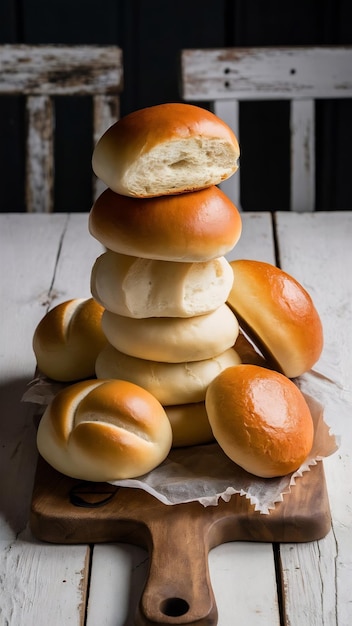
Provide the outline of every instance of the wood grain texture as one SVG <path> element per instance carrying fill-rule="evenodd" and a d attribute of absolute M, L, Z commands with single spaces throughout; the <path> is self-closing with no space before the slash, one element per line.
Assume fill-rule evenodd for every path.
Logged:
<path fill-rule="evenodd" d="M 217 624 L 217 606 L 209 578 L 208 553 L 211 548 L 229 541 L 284 542 L 307 542 L 324 537 L 330 529 L 330 514 L 322 463 L 316 465 L 298 481 L 291 493 L 268 516 L 256 512 L 246 499 L 237 494 L 228 502 L 220 501 L 218 506 L 205 508 L 197 502 L 172 506 L 165 505 L 142 490 L 110 487 L 104 484 L 87 483 L 64 477 L 39 458 L 31 510 L 31 526 L 34 533 L 41 540 L 59 543 L 94 543 L 114 541 L 126 541 L 148 549 L 151 557 L 148 578 L 137 613 L 136 624 L 148 626 L 155 623 Z M 177 614 L 182 621 L 172 620 Z"/>
<path fill-rule="evenodd" d="M 324 461 L 332 515 L 332 529 L 328 536 L 316 545 L 282 546 L 280 551 L 286 599 L 286 610 L 289 622 L 293 626 L 329 624 L 333 626 L 349 624 L 352 618 L 350 585 L 352 562 L 351 540 L 352 512 L 350 505 L 352 466 L 350 450 L 352 435 L 351 411 L 352 407 L 351 363 L 352 347 L 352 282 L 350 271 L 352 264 L 352 214 L 345 212 L 292 215 L 281 213 L 276 216 L 281 266 L 299 280 L 311 294 L 322 319 L 325 343 L 322 356 L 314 370 L 317 374 L 306 376 L 302 387 L 317 398 L 325 407 L 325 419 L 332 429 L 341 439 L 339 451 Z"/>

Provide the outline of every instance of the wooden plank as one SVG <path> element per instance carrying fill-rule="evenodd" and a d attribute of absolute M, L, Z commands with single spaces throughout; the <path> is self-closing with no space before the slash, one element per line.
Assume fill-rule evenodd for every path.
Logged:
<path fill-rule="evenodd" d="M 35 45 L 37 46 L 7 44 L 0 47 L 0 94 L 41 95 L 92 95 L 98 93 L 118 93 L 122 87 L 123 74 L 121 49 L 115 46 L 88 46 Z"/>
<path fill-rule="evenodd" d="M 54 133 L 54 117 L 53 104 L 50 97 L 41 95 L 43 96 L 29 96 L 26 103 L 28 130 L 26 145 L 26 210 L 29 212 L 52 212 L 53 208 L 54 146 L 53 131 Z"/>
<path fill-rule="evenodd" d="M 352 406 L 351 363 L 352 347 L 352 282 L 349 272 L 352 262 L 352 214 L 348 212 L 329 213 L 318 212 L 311 214 L 281 213 L 277 215 L 277 228 L 281 265 L 304 285 L 312 296 L 323 322 L 325 342 L 322 357 L 314 369 L 318 374 L 305 376 L 301 386 L 325 405 L 325 419 L 337 435 L 343 433 L 339 451 L 324 461 L 332 514 L 333 528 L 328 537 L 314 545 L 294 545 L 281 546 L 281 563 L 284 580 L 285 602 L 288 622 L 292 626 L 317 626 L 324 623 L 341 626 L 352 622 L 350 579 L 352 563 L 351 538 L 352 512 L 350 508 L 352 464 L 350 445 L 352 438 L 351 410 Z M 316 570 L 316 575 L 312 574 L 312 568 Z"/>
<path fill-rule="evenodd" d="M 291 194 L 290 207 L 292 211 L 300 212 L 305 211 L 313 211 L 315 207 L 315 112 L 314 101 L 310 99 L 291 101 L 290 129 L 291 133 Z"/>
<path fill-rule="evenodd" d="M 352 96 L 352 46 L 326 47 L 311 47 L 297 47 L 255 48 L 187 49 L 182 51 L 181 67 L 183 88 L 182 95 L 185 100 L 209 100 L 224 99 L 253 100 L 305 98 L 336 98 Z"/>
<path fill-rule="evenodd" d="M 227 124 L 234 132 L 240 144 L 239 127 L 239 102 L 235 100 L 233 101 L 216 100 L 213 105 L 214 113 Z M 241 212 L 240 193 L 240 167 L 236 173 L 227 180 L 223 182 L 219 185 L 222 190 L 230 199 Z"/>
<path fill-rule="evenodd" d="M 93 141 L 94 146 L 106 130 L 119 119 L 120 111 L 120 101 L 118 96 L 104 95 L 93 96 Z M 95 201 L 100 194 L 106 189 L 106 185 L 99 179 L 93 175 L 93 201 Z"/>
<path fill-rule="evenodd" d="M 1 352 L 0 359 L 0 403 L 3 417 L 1 421 L 0 490 L 0 572 L 1 622 L 10 626 L 21 624 L 34 624 L 44 626 L 48 625 L 48 615 L 53 626 L 69 623 L 78 626 L 82 623 L 82 613 L 85 603 L 88 552 L 86 547 L 45 546 L 35 541 L 28 531 L 27 522 L 37 456 L 35 437 L 36 429 L 32 406 L 20 402 L 21 398 L 35 372 L 35 358 L 32 350 L 31 341 L 35 327 L 52 301 L 52 283 L 55 272 L 57 257 L 67 224 L 67 217 L 63 215 L 14 215 L 0 214 L 1 243 L 0 248 L 1 284 L 2 305 L 0 309 Z M 79 273 L 79 263 L 74 273 Z"/>

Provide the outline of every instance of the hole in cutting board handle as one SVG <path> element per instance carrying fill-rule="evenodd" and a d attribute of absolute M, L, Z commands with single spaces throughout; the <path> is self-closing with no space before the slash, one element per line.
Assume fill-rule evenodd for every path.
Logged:
<path fill-rule="evenodd" d="M 175 598 L 169 598 L 163 601 L 160 607 L 161 612 L 166 616 L 171 617 L 177 617 L 182 616 L 186 614 L 190 608 L 188 602 L 181 598 L 173 597 Z"/>

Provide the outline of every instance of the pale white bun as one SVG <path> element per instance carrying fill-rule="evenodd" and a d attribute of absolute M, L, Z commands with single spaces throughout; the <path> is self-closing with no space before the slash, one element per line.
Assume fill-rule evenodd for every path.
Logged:
<path fill-rule="evenodd" d="M 107 378 L 128 380 L 146 389 L 156 397 L 162 405 L 184 404 L 204 401 L 206 390 L 210 382 L 224 369 L 232 365 L 238 364 L 240 360 L 235 350 L 231 348 L 214 358 L 200 361 L 180 363 L 165 363 L 132 357 L 117 350 L 112 346 L 108 344 L 97 357 L 96 366 L 96 372 L 97 378 Z"/>
<path fill-rule="evenodd" d="M 209 422 L 204 401 L 199 403 L 183 404 L 163 407 L 170 421 L 173 435 L 172 448 L 185 447 L 209 443 L 214 441 L 214 437 Z"/>
<path fill-rule="evenodd" d="M 169 363 L 176 363 L 208 359 L 216 356 L 233 347 L 238 335 L 239 329 L 237 319 L 229 307 L 223 304 L 216 310 L 208 314 L 195 317 L 181 318 L 170 317 L 138 319 L 129 318 L 105 311 L 102 318 L 102 329 L 109 343 L 121 352 L 138 358 Z"/>
<path fill-rule="evenodd" d="M 168 103 L 141 109 L 125 116 L 109 128 L 99 140 L 93 152 L 92 163 L 94 173 L 110 188 L 121 195 L 140 197 L 152 197 L 191 191 L 217 184 L 231 176 L 238 168 L 239 146 L 233 131 L 220 119 L 210 112 L 197 106 L 183 103 Z"/>
<path fill-rule="evenodd" d="M 242 224 L 240 213 L 228 197 L 216 185 L 203 190 L 174 196 L 164 196 L 156 198 L 138 199 L 125 197 L 107 189 L 101 194 L 93 205 L 89 217 L 90 234 L 110 250 L 132 256 L 170 261 L 199 262 L 206 261 L 225 255 L 235 246 L 241 234 Z"/>
<path fill-rule="evenodd" d="M 282 374 L 259 366 L 242 364 L 238 366 L 229 368 L 212 381 L 208 388 L 205 402 L 209 420 L 215 438 L 227 456 L 239 466 L 254 475 L 267 478 L 286 475 L 298 469 L 308 456 L 313 444 L 314 428 L 310 411 L 304 396 L 294 382 Z"/>
<path fill-rule="evenodd" d="M 211 312 L 226 302 L 233 282 L 233 271 L 228 261 L 223 256 L 206 262 L 190 263 L 154 260 L 129 256 L 107 251 L 98 257 L 92 268 L 91 279 L 91 291 L 94 298 L 106 309 L 117 314 L 134 318 L 163 317 L 188 317 L 201 315 Z"/>
<path fill-rule="evenodd" d="M 48 377 L 58 381 L 68 382 L 91 377 L 95 375 L 95 362 L 98 354 L 107 342 L 101 327 L 101 320 L 103 312 L 103 307 L 93 299 L 88 299 L 73 299 L 60 303 L 48 312 L 36 327 L 33 338 L 33 349 L 36 357 L 39 370 Z"/>
<path fill-rule="evenodd" d="M 250 260 L 237 260 L 231 262 L 235 280 L 228 299 L 228 304 L 238 318 L 240 325 L 257 346 L 270 364 L 290 378 L 296 377 L 311 369 L 320 357 L 323 346 L 323 332 L 321 320 L 310 295 L 297 280 L 282 270 L 268 263 Z"/>
<path fill-rule="evenodd" d="M 71 477 L 96 482 L 117 480 L 136 477 L 152 470 L 164 460 L 169 452 L 172 441 L 172 432 L 169 420 L 163 408 L 155 398 L 145 390 L 128 382 L 117 380 L 88 380 L 67 387 L 58 393 L 47 408 L 39 424 L 37 436 L 37 444 L 39 452 L 50 465 L 60 472 Z"/>

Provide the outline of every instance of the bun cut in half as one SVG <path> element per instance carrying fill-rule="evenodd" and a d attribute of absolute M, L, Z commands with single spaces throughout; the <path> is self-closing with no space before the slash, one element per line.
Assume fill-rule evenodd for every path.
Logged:
<path fill-rule="evenodd" d="M 144 389 L 125 381 L 89 380 L 69 386 L 59 392 L 47 408 L 39 424 L 37 436 L 37 444 L 39 452 L 50 465 L 60 472 L 71 477 L 96 482 L 117 480 L 139 476 L 153 469 L 163 461 L 169 452 L 172 441 L 172 430 L 164 409 L 156 399 Z"/>
<path fill-rule="evenodd" d="M 223 256 L 233 248 L 241 235 L 242 223 L 240 214 L 235 206 L 219 188 L 213 186 L 203 190 L 175 196 L 165 196 L 157 198 L 141 199 L 129 198 L 115 193 L 109 189 L 105 190 L 94 203 L 89 216 L 89 228 L 91 235 L 108 248 L 116 252 L 137 257 L 170 261 L 201 262 Z"/>
<path fill-rule="evenodd" d="M 137 258 L 108 251 L 98 257 L 93 267 L 91 275 L 91 291 L 94 298 L 107 310 L 126 317 L 138 318 L 161 317 L 189 317 L 207 314 L 225 303 L 230 292 L 233 281 L 233 271 L 228 261 L 223 256 L 206 262 L 190 263 Z"/>
<path fill-rule="evenodd" d="M 99 140 L 93 152 L 92 164 L 95 174 L 112 190 L 123 195 L 137 197 L 150 197 L 187 192 L 215 185 L 228 178 L 238 169 L 239 146 L 233 131 L 220 119 L 212 113 L 200 107 L 182 103 L 167 103 L 138 110 L 125 116 L 109 128 Z"/>
<path fill-rule="evenodd" d="M 65 382 L 75 381 L 95 376 L 95 362 L 98 354 L 106 343 L 106 339 L 101 328 L 101 321 L 104 308 L 93 299 L 88 299 L 72 299 L 59 304 L 48 312 L 39 323 L 34 333 L 33 340 L 33 349 L 36 357 L 39 370 L 45 375 L 55 380 Z"/>
<path fill-rule="evenodd" d="M 237 260 L 230 262 L 234 275 L 233 285 L 227 302 L 237 317 L 240 325 L 267 360 L 269 365 L 285 374 L 289 378 L 297 377 L 310 370 L 320 357 L 323 346 L 323 330 L 319 315 L 310 296 L 299 282 L 282 270 L 268 263 L 249 260 Z"/>
<path fill-rule="evenodd" d="M 275 477 L 282 476 L 297 470 L 306 459 L 312 447 L 314 434 L 313 422 L 309 408 L 302 393 L 293 382 L 282 374 L 259 366 L 242 364 L 224 371 L 209 385 L 205 400 L 209 421 L 216 440 L 227 456 L 238 465 L 250 473 L 260 477 Z"/>

